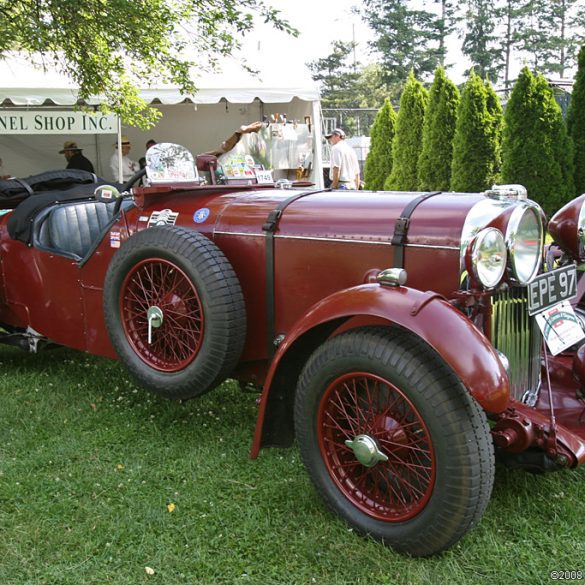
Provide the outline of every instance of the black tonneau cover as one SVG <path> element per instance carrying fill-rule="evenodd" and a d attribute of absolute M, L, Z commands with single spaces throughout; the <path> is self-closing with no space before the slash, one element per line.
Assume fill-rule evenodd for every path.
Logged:
<path fill-rule="evenodd" d="M 63 170 L 47 172 L 22 179 L 13 179 L 0 181 L 0 208 L 16 208 L 10 216 L 7 223 L 8 232 L 11 237 L 29 244 L 32 236 L 31 229 L 35 216 L 43 209 L 51 204 L 68 201 L 92 199 L 96 188 L 101 185 L 112 184 L 121 190 L 121 185 L 106 181 L 89 172 L 80 170 Z"/>
<path fill-rule="evenodd" d="M 84 170 L 63 170 L 51 171 L 23 178 L 17 178 L 0 181 L 0 208 L 14 208 L 22 201 L 37 192 L 57 190 L 64 190 L 74 185 L 88 184 L 95 183 L 100 179 L 94 174 Z"/>

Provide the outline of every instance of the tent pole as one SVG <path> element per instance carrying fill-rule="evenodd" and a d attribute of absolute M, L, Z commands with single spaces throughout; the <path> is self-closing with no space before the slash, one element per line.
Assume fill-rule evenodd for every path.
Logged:
<path fill-rule="evenodd" d="M 99 169 L 99 172 L 97 172 L 98 176 L 103 176 L 102 169 L 100 153 L 99 148 L 99 143 L 98 134 L 94 134 L 95 161 L 95 169 Z M 94 113 L 97 113 L 98 109 L 96 105 L 93 107 Z"/>
<path fill-rule="evenodd" d="M 123 184 L 123 170 L 122 166 L 123 164 L 122 145 L 121 130 L 122 132 L 121 118 L 122 117 L 118 116 L 118 130 L 117 134 L 118 152 L 118 182 Z"/>
<path fill-rule="evenodd" d="M 317 188 L 321 189 L 324 188 L 323 167 L 322 144 L 323 146 L 322 125 L 322 114 L 319 100 L 314 100 L 312 104 L 313 130 L 314 146 L 313 144 L 314 151 L 313 180 Z"/>

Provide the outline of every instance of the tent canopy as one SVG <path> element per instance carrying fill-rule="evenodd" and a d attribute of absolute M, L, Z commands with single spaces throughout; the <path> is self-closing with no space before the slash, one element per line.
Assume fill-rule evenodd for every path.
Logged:
<path fill-rule="evenodd" d="M 160 110 L 163 116 L 156 127 L 146 132 L 133 127 L 123 127 L 122 131 L 132 142 L 131 156 L 136 160 L 143 155 L 143 145 L 149 138 L 161 142 L 178 142 L 196 154 L 214 149 L 237 128 L 250 122 L 286 112 L 288 120 L 302 121 L 311 119 L 314 144 L 321 144 L 319 89 L 302 65 L 281 67 L 262 66 L 261 59 L 255 60 L 253 65 L 261 70 L 257 75 L 250 74 L 236 59 L 230 58 L 222 63 L 221 72 L 193 74 L 193 79 L 198 91 L 193 95 L 183 95 L 178 88 L 166 85 L 141 88 L 141 95 L 145 101 Z M 80 103 L 76 83 L 51 69 L 43 70 L 19 55 L 0 62 L 0 108 L 8 115 L 24 110 L 71 110 L 80 105 L 97 106 L 103 101 L 96 97 Z M 34 136 L 0 132 L 0 154 L 7 174 L 23 176 L 64 167 L 66 161 L 60 152 L 66 139 L 75 141 L 93 163 L 97 173 L 105 177 L 110 177 L 110 159 L 113 153 L 114 137 L 110 135 L 66 135 L 39 133 Z M 321 167 L 320 150 L 316 149 L 313 181 L 320 185 Z M 292 172 L 297 165 L 296 161 L 291 167 Z"/>
<path fill-rule="evenodd" d="M 163 85 L 155 87 L 145 87 L 141 89 L 141 95 L 148 104 L 156 103 L 171 105 L 182 103 L 203 104 L 215 104 L 224 99 L 230 103 L 251 104 L 256 98 L 264 103 L 288 103 L 295 97 L 304 101 L 319 101 L 319 91 L 315 83 L 305 71 L 264 69 L 257 75 L 252 75 L 234 60 L 227 60 L 222 66 L 221 72 L 213 73 L 193 73 L 193 80 L 198 90 L 194 95 L 184 95 L 175 87 Z M 10 60 L 0 61 L 0 105 L 8 105 L 31 107 L 45 105 L 73 106 L 78 104 L 77 89 L 74 82 L 68 78 L 52 70 L 45 71 L 21 57 L 16 57 Z M 99 97 L 88 99 L 86 104 L 91 106 L 100 104 Z"/>

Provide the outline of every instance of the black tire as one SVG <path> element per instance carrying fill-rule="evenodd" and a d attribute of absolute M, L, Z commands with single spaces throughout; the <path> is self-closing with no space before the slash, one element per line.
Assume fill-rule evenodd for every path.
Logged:
<path fill-rule="evenodd" d="M 215 244 L 200 233 L 176 227 L 154 227 L 136 233 L 116 252 L 107 272 L 104 288 L 104 307 L 106 324 L 111 341 L 120 359 L 140 384 L 153 392 L 170 399 L 187 399 L 203 394 L 225 380 L 238 362 L 245 341 L 246 321 L 244 300 L 237 277 L 228 260 Z M 163 317 L 152 321 L 150 342 L 147 313 L 155 310 Z"/>
<path fill-rule="evenodd" d="M 429 556 L 450 547 L 479 521 L 490 499 L 495 469 L 493 446 L 485 414 L 451 371 L 425 343 L 411 334 L 400 330 L 376 327 L 357 329 L 330 339 L 313 353 L 300 376 L 295 403 L 295 426 L 302 459 L 317 490 L 331 509 L 359 532 L 379 540 L 399 551 L 415 556 Z"/>

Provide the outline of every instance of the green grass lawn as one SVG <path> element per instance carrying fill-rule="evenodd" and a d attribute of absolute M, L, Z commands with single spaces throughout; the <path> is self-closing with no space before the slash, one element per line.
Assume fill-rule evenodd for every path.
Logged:
<path fill-rule="evenodd" d="M 248 458 L 256 416 L 255 395 L 242 393 L 232 381 L 202 398 L 183 403 L 164 401 L 135 386 L 118 363 L 62 349 L 31 355 L 0 346 L 1 377 L 0 392 L 0 585 L 125 584 L 300 584 L 547 583 L 552 569 L 585 570 L 585 469 L 540 476 L 498 467 L 492 501 L 481 523 L 449 551 L 437 557 L 422 560 L 403 557 L 377 543 L 358 536 L 328 512 L 317 497 L 300 462 L 297 449 L 263 451 L 256 462 Z"/>

